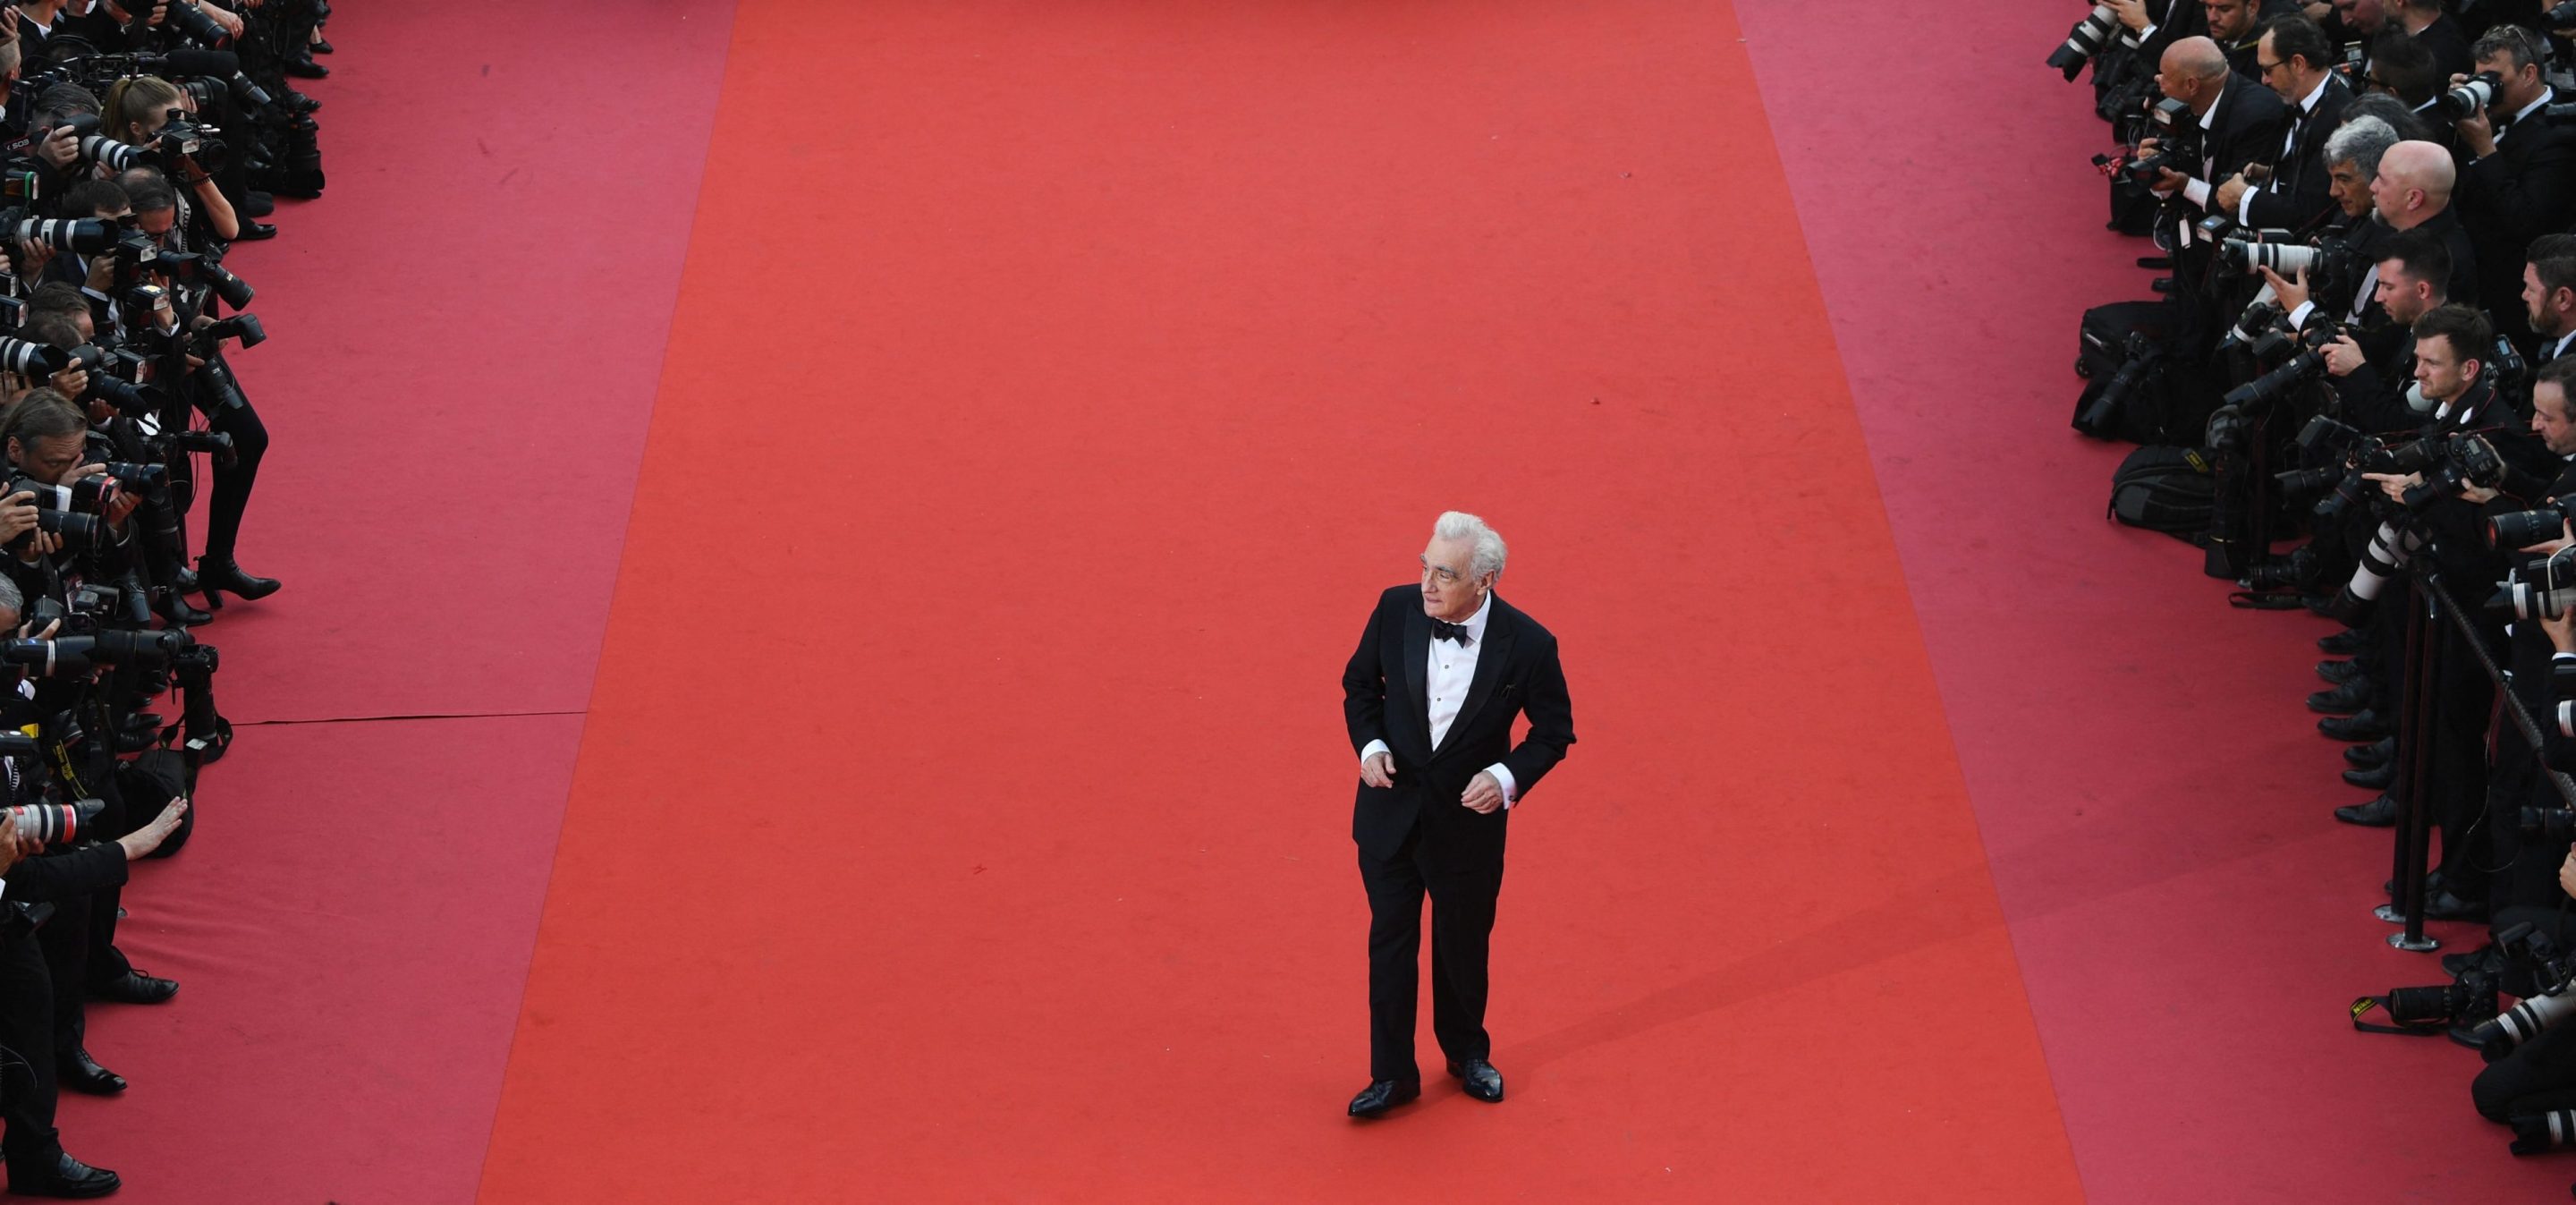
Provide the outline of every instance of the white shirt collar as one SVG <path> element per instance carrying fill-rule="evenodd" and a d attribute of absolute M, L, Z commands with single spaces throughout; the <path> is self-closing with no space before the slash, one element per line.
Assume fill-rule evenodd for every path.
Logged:
<path fill-rule="evenodd" d="M 1467 628 L 1469 637 L 1481 646 L 1487 627 L 1494 596 L 1492 591 L 1488 589 L 1478 609 L 1463 625 Z"/>
<path fill-rule="evenodd" d="M 2312 112 L 2334 79 L 2333 72 L 2327 72 L 2316 87 L 2299 102 L 2299 107 L 2303 114 Z"/>
<path fill-rule="evenodd" d="M 2512 115 L 2511 121 L 2518 124 L 2535 112 L 2550 104 L 2554 98 L 2554 90 L 2545 86 L 2538 99 Z"/>

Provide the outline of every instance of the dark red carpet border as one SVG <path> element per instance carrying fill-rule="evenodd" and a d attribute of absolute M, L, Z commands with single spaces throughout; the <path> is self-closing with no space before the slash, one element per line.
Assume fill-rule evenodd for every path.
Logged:
<path fill-rule="evenodd" d="M 2343 1014 L 2352 997 L 2444 978 L 2432 958 L 2391 951 L 2370 912 L 2391 853 L 2387 835 L 2334 823 L 2330 807 L 2364 798 L 2334 778 L 2342 763 L 2303 708 L 2320 620 L 2232 610 L 2192 548 L 2103 518 L 2110 473 L 2125 450 L 2084 441 L 2069 430 L 2077 320 L 2085 306 L 2147 295 L 2147 273 L 2128 266 L 2148 246 L 2104 233 L 2105 189 L 2086 159 L 2108 144 L 2089 94 L 2039 65 L 2082 9 L 1987 1 L 1940 6 L 1940 20 L 1902 22 L 1904 52 L 1870 50 L 1868 83 L 1820 67 L 1853 54 L 1852 30 L 1895 30 L 1885 7 L 1856 0 L 1739 0 L 1751 51 L 1838 339 L 2088 1195 L 2099 1202 L 2557 1199 L 2576 1163 L 2508 1158 L 2503 1134 L 2471 1112 L 2466 1088 L 2479 1060 L 2458 1046 L 2356 1035 Z M 2436 926 L 2456 949 L 2479 937 L 2472 927 Z"/>

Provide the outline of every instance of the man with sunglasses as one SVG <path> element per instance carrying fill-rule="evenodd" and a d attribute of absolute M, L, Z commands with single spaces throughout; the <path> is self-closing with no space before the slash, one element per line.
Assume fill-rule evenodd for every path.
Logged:
<path fill-rule="evenodd" d="M 2286 102 L 2291 121 L 2272 166 L 2258 188 L 2242 174 L 2223 183 L 2216 192 L 2219 205 L 2247 227 L 2303 231 L 2320 224 L 2334 213 L 2324 148 L 2354 96 L 2350 88 L 2331 70 L 2333 49 L 2322 28 L 2304 16 L 2288 16 L 2267 23 L 2257 41 L 2257 65 L 2263 82 Z"/>

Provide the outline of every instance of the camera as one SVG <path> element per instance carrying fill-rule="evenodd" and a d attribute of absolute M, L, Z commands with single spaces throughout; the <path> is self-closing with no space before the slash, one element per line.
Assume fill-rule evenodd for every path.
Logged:
<path fill-rule="evenodd" d="M 2345 328 L 2336 324 L 2320 322 L 2310 325 L 2298 338 L 2299 351 L 2281 364 L 2251 381 L 2228 392 L 2222 404 L 2244 410 L 2253 410 L 2270 404 L 2296 386 L 2324 375 L 2326 371 L 2325 348 L 2345 333 Z M 2254 349 L 2258 359 L 2264 358 L 2289 341 L 2259 341 Z"/>
<path fill-rule="evenodd" d="M 2517 568 L 2510 572 L 2501 589 L 2486 602 L 2486 609 L 2492 615 L 2520 620 L 2560 618 L 2576 600 L 2576 547 L 2555 553 L 2535 565 Z"/>
<path fill-rule="evenodd" d="M 2500 551 L 2520 549 L 2561 538 L 2563 523 L 2572 516 L 2562 501 L 2552 499 L 2540 507 L 2492 516 L 2486 523 L 2489 546 Z"/>
<path fill-rule="evenodd" d="M 187 339 L 188 353 L 202 359 L 211 359 L 219 349 L 219 345 L 226 339 L 238 339 L 244 349 L 256 347 L 267 338 L 256 314 L 240 313 L 189 332 Z"/>
<path fill-rule="evenodd" d="M 146 437 L 146 446 L 154 456 L 167 457 L 177 454 L 199 453 L 212 455 L 221 463 L 230 463 L 234 456 L 233 440 L 228 432 L 192 430 L 162 430 Z"/>
<path fill-rule="evenodd" d="M 69 353 L 50 346 L 0 335 L 0 369 L 38 382 L 72 363 Z"/>
<path fill-rule="evenodd" d="M 244 309 L 256 295 L 253 287 L 223 266 L 219 255 L 208 252 L 183 252 L 161 251 L 155 260 L 157 269 L 166 273 L 174 280 L 208 289 L 234 310 Z"/>
<path fill-rule="evenodd" d="M 2501 85 L 2501 76 L 2494 72 L 2480 72 L 2432 101 L 2429 112 L 2444 122 L 2457 122 L 2484 111 L 2491 105 Z"/>
<path fill-rule="evenodd" d="M 81 254 L 95 254 L 110 250 L 119 239 L 119 228 L 113 223 L 91 219 L 43 219 L 27 217 L 23 209 L 13 207 L 0 212 L 0 228 L 5 228 L 12 237 L 51 247 L 57 251 L 69 251 Z"/>
<path fill-rule="evenodd" d="M 2197 120 L 2183 102 L 2168 98 L 2158 101 L 2150 110 L 2149 133 L 2160 142 L 2155 154 L 2128 163 L 2124 169 L 2131 181 L 2141 186 L 2151 187 L 2157 183 L 2161 172 L 2168 169 L 2189 175 L 2189 167 L 2199 160 L 2201 131 Z"/>
<path fill-rule="evenodd" d="M 2068 82 L 2073 82 L 2088 62 L 2101 52 L 2118 30 L 2120 25 L 2117 12 L 2106 4 L 2095 4 L 2088 16 L 2076 24 L 2065 41 L 2046 61 L 2046 66 L 2060 71 Z"/>

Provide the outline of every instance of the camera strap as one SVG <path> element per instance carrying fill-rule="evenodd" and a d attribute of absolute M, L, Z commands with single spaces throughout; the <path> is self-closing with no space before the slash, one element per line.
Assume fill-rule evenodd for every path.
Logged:
<path fill-rule="evenodd" d="M 2350 1014 L 2354 1030 L 2362 1032 L 2428 1037 L 2446 1036 L 2449 1026 L 2445 1023 L 2426 1023 L 2385 1025 L 2365 1022 L 2363 1018 L 2372 1011 L 2388 1012 L 2388 996 L 2365 996 L 2356 999 L 2350 1007 Z"/>

